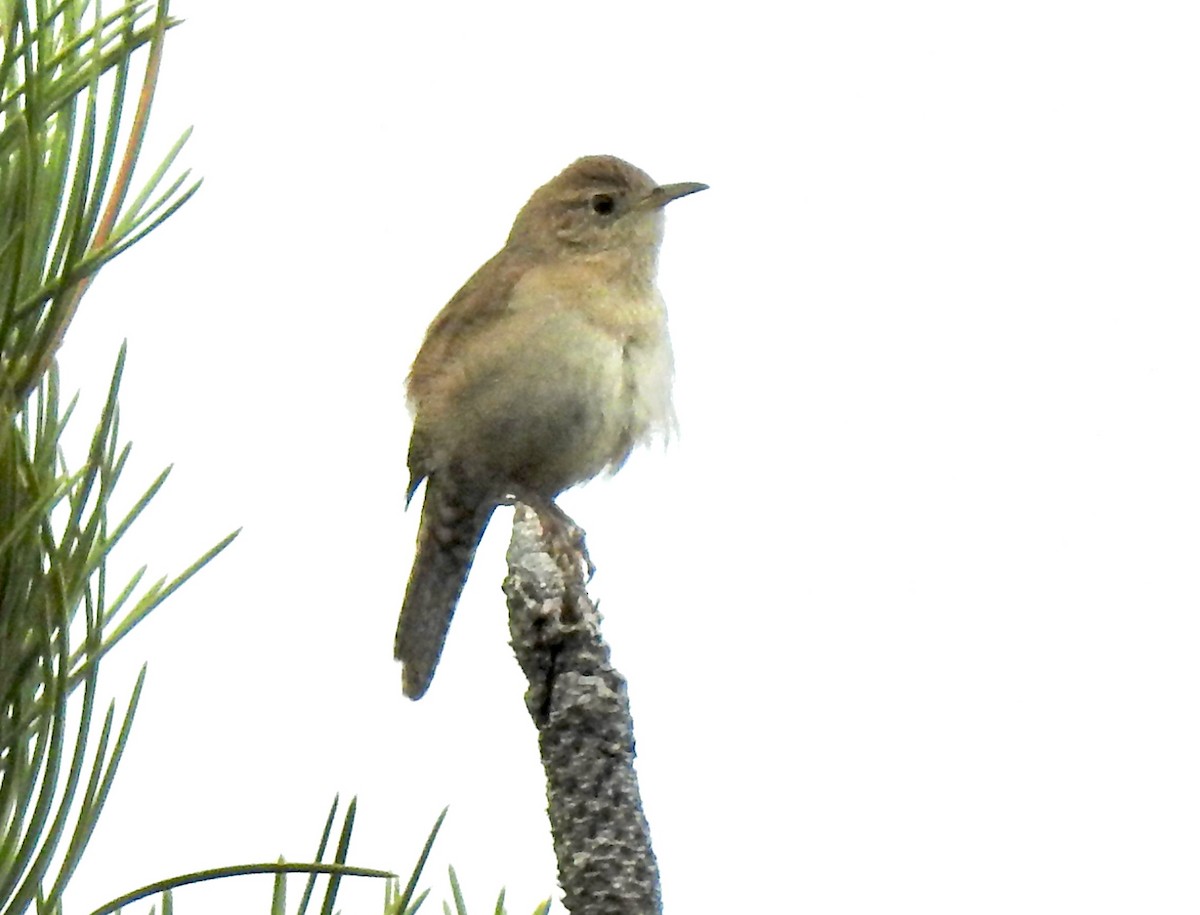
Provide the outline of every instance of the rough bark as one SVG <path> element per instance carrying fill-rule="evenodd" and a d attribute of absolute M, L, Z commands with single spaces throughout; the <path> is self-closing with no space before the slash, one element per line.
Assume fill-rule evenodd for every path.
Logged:
<path fill-rule="evenodd" d="M 600 634 L 600 615 L 585 591 L 586 565 L 579 552 L 565 545 L 561 538 L 547 537 L 535 511 L 518 504 L 508 556 L 509 574 L 505 581 L 513 649 L 530 683 L 525 702 L 539 733 L 539 747 L 547 779 L 548 810 L 565 906 L 572 915 L 656 915 L 662 911 L 658 872 L 633 766 L 635 748 L 625 680 L 610 664 L 610 653 Z"/>

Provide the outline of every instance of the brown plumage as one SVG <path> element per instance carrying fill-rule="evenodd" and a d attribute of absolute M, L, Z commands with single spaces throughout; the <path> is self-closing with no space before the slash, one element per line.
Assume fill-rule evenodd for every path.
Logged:
<path fill-rule="evenodd" d="M 670 395 L 672 365 L 665 311 L 654 281 L 664 204 L 706 187 L 695 183 L 658 186 L 642 171 L 613 156 L 581 158 L 536 191 L 517 216 L 504 248 L 474 274 L 432 322 L 408 378 L 408 395 L 415 422 L 408 455 L 410 500 L 423 479 L 426 487 L 415 561 L 396 632 L 395 657 L 403 663 L 403 692 L 416 700 L 427 690 L 477 546 L 497 504 L 515 498 L 545 508 L 565 489 L 622 465 L 635 445 L 668 433 L 673 423 Z"/>

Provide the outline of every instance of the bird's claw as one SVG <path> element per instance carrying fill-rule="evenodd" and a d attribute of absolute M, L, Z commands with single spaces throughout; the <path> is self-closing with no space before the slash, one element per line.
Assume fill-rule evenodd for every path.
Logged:
<path fill-rule="evenodd" d="M 551 499 L 544 499 L 524 494 L 517 499 L 530 506 L 537 513 L 548 548 L 557 558 L 569 560 L 576 564 L 581 564 L 586 571 L 584 578 L 585 584 L 591 581 L 596 571 L 587 549 L 584 530 Z"/>

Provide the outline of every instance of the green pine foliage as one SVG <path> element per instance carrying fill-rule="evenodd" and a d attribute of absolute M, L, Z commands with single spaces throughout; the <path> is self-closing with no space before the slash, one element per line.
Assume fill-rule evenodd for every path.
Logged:
<path fill-rule="evenodd" d="M 146 583 L 143 568 L 127 582 L 109 583 L 107 558 L 168 477 L 164 470 L 123 513 L 109 507 L 128 498 L 119 483 L 131 447 L 120 437 L 118 395 L 126 354 L 120 352 L 86 456 L 73 463 L 60 446 L 75 403 L 62 401 L 54 357 L 97 270 L 161 224 L 195 193 L 201 183 L 174 169 L 186 132 L 134 193 L 133 178 L 149 116 L 166 34 L 173 25 L 166 0 L 128 2 L 106 11 L 98 0 L 0 0 L 0 530 L 0 915 L 62 915 L 62 895 L 88 845 L 127 743 L 146 669 L 123 705 L 98 703 L 97 681 L 101 660 L 135 625 L 233 540 L 232 533 L 175 578 Z M 383 878 L 385 915 L 412 915 L 429 897 L 416 887 L 446 812 L 434 826 L 405 887 L 391 873 L 346 864 L 356 804 L 349 804 L 329 860 L 338 802 L 333 801 L 313 863 L 247 864 L 180 875 L 139 888 L 94 911 L 105 915 L 146 899 L 160 900 L 150 911 L 174 912 L 173 891 L 204 880 L 273 874 L 272 915 L 287 913 L 287 874 L 304 874 L 305 884 L 295 912 L 333 913 L 340 879 L 347 876 Z M 457 915 L 467 912 L 454 870 L 449 872 Z M 493 910 L 505 913 L 503 892 Z M 546 915 L 548 900 L 534 911 Z"/>
<path fill-rule="evenodd" d="M 124 707 L 98 707 L 96 687 L 100 661 L 126 633 L 233 538 L 227 538 L 172 581 L 145 582 L 142 569 L 128 582 L 109 583 L 106 565 L 111 552 L 166 479 L 165 471 L 121 514 L 110 511 L 130 448 L 120 438 L 117 396 L 125 355 L 120 355 L 84 461 L 71 464 L 60 445 L 75 404 L 61 402 L 54 356 L 95 272 L 163 221 L 197 190 L 185 173 L 166 181 L 183 139 L 134 196 L 129 193 L 170 18 L 165 4 L 130 3 L 105 14 L 85 2 L 0 0 L 0 389 L 0 913 L 59 912 L 61 896 L 88 843 L 124 751 L 142 683 L 140 678 Z"/>

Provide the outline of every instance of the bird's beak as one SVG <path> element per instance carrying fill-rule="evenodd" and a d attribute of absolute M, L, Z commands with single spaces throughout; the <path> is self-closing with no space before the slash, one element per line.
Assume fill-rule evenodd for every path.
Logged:
<path fill-rule="evenodd" d="M 693 182 L 683 182 L 672 184 L 662 185 L 655 188 L 643 199 L 642 208 L 649 209 L 660 209 L 670 202 L 679 198 L 708 189 L 709 185 Z"/>

